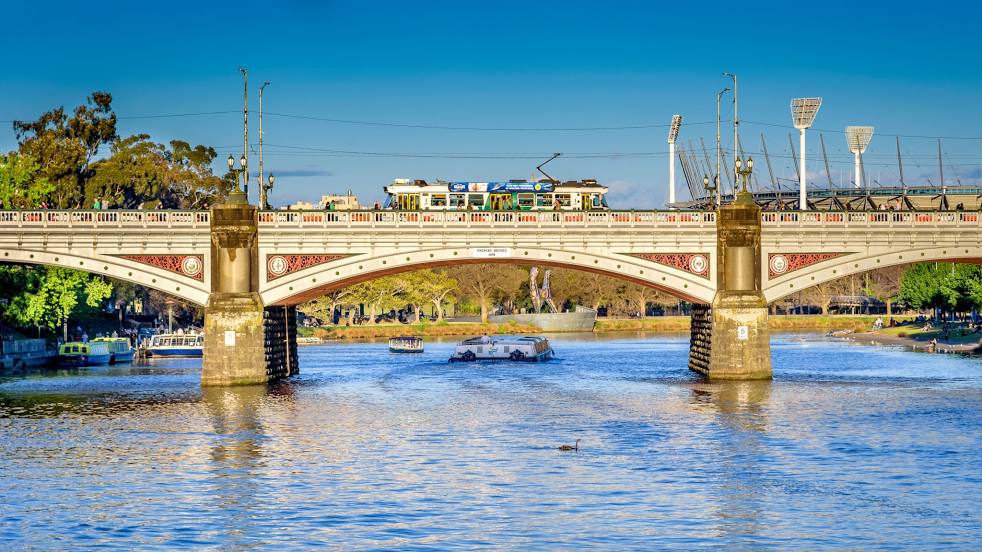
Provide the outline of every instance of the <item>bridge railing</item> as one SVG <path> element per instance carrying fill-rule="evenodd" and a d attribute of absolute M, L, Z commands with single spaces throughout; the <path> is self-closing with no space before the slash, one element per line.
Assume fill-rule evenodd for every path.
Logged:
<path fill-rule="evenodd" d="M 161 227 L 167 228 L 178 227 L 208 227 L 210 222 L 210 211 L 138 210 L 0 210 L 0 228 L 21 227 L 136 227 L 148 228 Z"/>
<path fill-rule="evenodd" d="M 651 226 L 660 225 L 697 226 L 716 223 L 715 212 L 687 211 L 458 211 L 381 211 L 263 211 L 259 213 L 259 226 L 286 227 L 417 227 L 438 226 L 549 227 L 604 226 L 616 227 Z"/>
<path fill-rule="evenodd" d="M 790 226 L 805 227 L 814 226 L 818 227 L 839 225 L 848 226 L 914 226 L 979 226 L 982 221 L 982 214 L 975 212 L 950 211 L 942 212 L 916 211 L 806 211 L 768 212 L 761 213 L 762 225 L 767 226 Z"/>

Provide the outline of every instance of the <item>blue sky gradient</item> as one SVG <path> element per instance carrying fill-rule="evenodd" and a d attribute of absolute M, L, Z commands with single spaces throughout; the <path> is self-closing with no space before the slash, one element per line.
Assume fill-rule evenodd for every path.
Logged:
<path fill-rule="evenodd" d="M 112 91 L 122 133 L 148 132 L 161 143 L 176 138 L 214 146 L 225 156 L 242 152 L 241 114 L 232 113 L 190 117 L 126 118 L 149 115 L 241 110 L 241 64 L 250 72 L 250 142 L 257 147 L 257 88 L 265 80 L 265 167 L 279 176 L 272 200 L 279 204 L 352 189 L 367 203 L 381 198 L 383 186 L 396 177 L 460 180 L 496 180 L 531 177 L 535 166 L 553 151 L 569 155 L 548 165 L 553 175 L 562 179 L 595 178 L 610 185 L 615 207 L 662 206 L 667 196 L 666 128 L 588 131 L 474 131 L 345 124 L 283 115 L 455 127 L 554 128 L 665 125 L 676 112 L 685 116 L 680 142 L 714 139 L 713 121 L 715 92 L 729 84 L 722 71 L 740 75 L 741 138 L 748 152 L 759 152 L 760 133 L 765 132 L 777 176 L 791 179 L 794 171 L 788 145 L 789 99 L 798 96 L 823 96 L 824 104 L 814 126 L 825 134 L 835 180 L 848 185 L 852 163 L 841 131 L 848 124 L 869 124 L 878 129 L 866 157 L 868 178 L 887 184 L 897 182 L 894 134 L 902 134 L 909 182 L 937 181 L 936 136 L 975 138 L 944 140 L 946 182 L 979 183 L 982 158 L 982 41 L 976 35 L 982 7 L 968 3 L 930 4 L 827 2 L 809 10 L 803 3 L 694 3 L 541 1 L 533 2 L 173 2 L 158 4 L 127 2 L 5 2 L 6 29 L 0 38 L 5 53 L 4 87 L 0 87 L 0 120 L 29 119 L 56 105 L 75 106 L 94 90 Z M 810 182 L 826 186 L 816 131 L 809 133 Z M 0 123 L 0 149 L 17 146 L 9 122 Z M 642 153 L 646 155 L 578 158 L 576 153 Z M 322 150 L 423 155 L 401 156 L 330 153 Z M 724 126 L 724 146 L 730 147 L 732 132 Z M 766 171 L 760 163 L 758 177 L 766 181 Z M 727 101 L 723 118 L 733 114 Z"/>

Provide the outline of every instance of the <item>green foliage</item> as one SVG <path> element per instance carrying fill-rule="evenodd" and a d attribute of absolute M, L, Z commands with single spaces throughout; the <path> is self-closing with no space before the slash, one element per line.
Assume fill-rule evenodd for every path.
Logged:
<path fill-rule="evenodd" d="M 63 268 L 51 267 L 35 267 L 28 272 L 22 284 L 24 291 L 13 297 L 9 310 L 19 324 L 28 327 L 45 328 L 51 330 L 65 324 L 70 316 L 75 313 L 81 302 L 90 307 L 97 307 L 112 294 L 112 284 L 99 277 L 86 273 Z"/>
<path fill-rule="evenodd" d="M 926 308 L 939 309 L 945 312 L 968 310 L 982 305 L 982 266 L 948 263 L 920 263 L 912 266 L 904 272 L 901 282 L 899 299 L 912 308 L 922 309 Z"/>
<path fill-rule="evenodd" d="M 12 152 L 6 155 L 0 155 L 0 204 L 5 208 L 33 208 L 37 206 L 48 197 L 55 187 L 48 179 L 40 174 L 40 166 L 34 158 L 29 155 Z"/>
<path fill-rule="evenodd" d="M 103 145 L 111 144 L 117 137 L 116 130 L 117 119 L 111 108 L 112 95 L 104 92 L 96 92 L 87 98 L 86 105 L 77 106 L 70 116 L 62 106 L 44 113 L 36 121 L 15 121 L 13 125 L 19 144 L 19 152 L 37 161 L 40 167 L 40 175 L 53 185 L 49 198 L 55 206 L 63 208 L 76 208 L 84 206 L 86 182 L 94 175 L 91 163 Z"/>

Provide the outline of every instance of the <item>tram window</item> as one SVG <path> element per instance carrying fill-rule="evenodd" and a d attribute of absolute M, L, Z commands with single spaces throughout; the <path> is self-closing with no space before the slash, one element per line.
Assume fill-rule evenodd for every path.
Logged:
<path fill-rule="evenodd" d="M 450 206 L 456 208 L 463 208 L 465 205 L 465 194 L 450 194 L 449 199 Z"/>
<path fill-rule="evenodd" d="M 531 208 L 534 204 L 534 194 L 523 194 L 518 194 L 518 206 L 521 208 Z"/>
<path fill-rule="evenodd" d="M 536 202 L 537 206 L 544 207 L 551 207 L 553 203 L 553 194 L 540 194 L 536 196 Z"/>
<path fill-rule="evenodd" d="M 596 194 L 592 194 L 592 206 L 596 208 L 597 208 L 601 206 L 600 196 Z"/>
<path fill-rule="evenodd" d="M 446 194 L 433 194 L 430 198 L 430 207 L 445 207 L 447 204 L 447 198 Z"/>
<path fill-rule="evenodd" d="M 555 200 L 559 202 L 562 207 L 569 207 L 571 204 L 571 199 L 569 194 L 555 194 Z"/>
<path fill-rule="evenodd" d="M 483 207 L 484 203 L 484 194 L 468 194 L 468 203 L 476 207 Z"/>

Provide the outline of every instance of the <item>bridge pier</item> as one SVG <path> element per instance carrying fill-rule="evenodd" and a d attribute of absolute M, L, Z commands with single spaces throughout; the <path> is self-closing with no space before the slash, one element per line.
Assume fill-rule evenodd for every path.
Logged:
<path fill-rule="evenodd" d="M 720 208 L 717 223 L 717 292 L 710 306 L 698 306 L 693 310 L 690 344 L 689 367 L 710 379 L 719 380 L 743 380 L 770 379 L 772 375 L 767 304 L 762 291 L 761 228 L 760 210 L 754 202 L 751 194 L 743 191 L 733 203 Z"/>
<path fill-rule="evenodd" d="M 213 207 L 211 214 L 212 289 L 205 310 L 205 340 L 201 379 L 202 386 L 244 385 L 264 383 L 297 373 L 295 309 L 280 307 L 265 308 L 258 292 L 258 260 L 256 207 L 246 203 L 244 194 L 234 192 L 227 203 Z"/>

